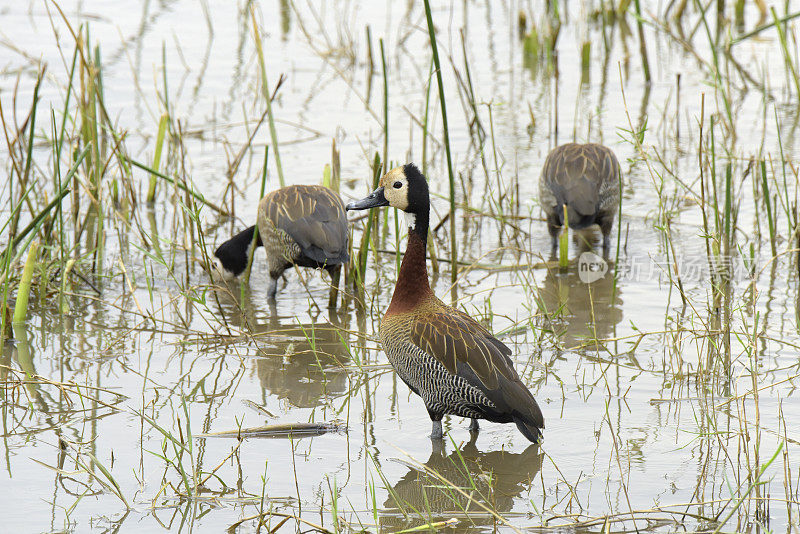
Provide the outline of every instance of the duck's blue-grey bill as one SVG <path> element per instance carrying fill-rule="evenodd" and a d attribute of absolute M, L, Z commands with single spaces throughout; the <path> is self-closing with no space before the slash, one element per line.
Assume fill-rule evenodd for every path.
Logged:
<path fill-rule="evenodd" d="M 380 187 L 374 191 L 368 196 L 362 200 L 351 202 L 346 205 L 346 210 L 362 210 L 384 206 L 388 206 L 389 204 L 384 194 L 384 188 Z"/>

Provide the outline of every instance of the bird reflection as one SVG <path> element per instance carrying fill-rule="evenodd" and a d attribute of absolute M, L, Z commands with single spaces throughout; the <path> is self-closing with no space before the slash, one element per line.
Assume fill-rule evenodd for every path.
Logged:
<path fill-rule="evenodd" d="M 608 270 L 603 277 L 590 283 L 583 282 L 578 274 L 579 265 L 570 266 L 569 271 L 561 272 L 557 269 L 550 269 L 538 290 L 540 301 L 541 311 L 550 317 L 550 325 L 567 347 L 586 344 L 590 340 L 601 340 L 613 337 L 616 325 L 622 320 L 623 314 L 622 309 L 621 288 L 619 284 L 614 289 L 613 265 L 609 264 Z"/>
<path fill-rule="evenodd" d="M 260 382 L 263 396 L 273 395 L 297 408 L 311 408 L 324 405 L 327 399 L 338 396 L 347 391 L 348 381 L 347 371 L 343 368 L 349 363 L 348 339 L 349 335 L 345 322 L 348 315 L 345 310 L 329 310 L 327 319 L 321 315 L 303 323 L 299 322 L 297 317 L 279 316 L 275 302 L 269 303 L 269 316 L 265 323 L 260 319 L 261 311 L 256 309 L 250 297 L 249 288 L 244 291 L 218 291 L 220 310 L 230 324 L 249 331 L 257 341 L 258 353 L 255 359 L 256 372 Z"/>
<path fill-rule="evenodd" d="M 544 455 L 536 444 L 532 444 L 520 453 L 498 450 L 487 452 L 478 452 L 474 437 L 459 450 L 446 454 L 442 444 L 436 445 L 424 466 L 412 466 L 407 474 L 392 487 L 389 496 L 384 504 L 385 509 L 381 522 L 381 527 L 414 527 L 408 524 L 449 519 L 453 517 L 462 518 L 471 525 L 478 526 L 493 524 L 495 518 L 487 509 L 500 514 L 511 510 L 515 500 L 530 489 L 534 478 L 541 468 Z"/>
<path fill-rule="evenodd" d="M 263 390 L 299 408 L 311 408 L 323 404 L 326 398 L 339 396 L 347 390 L 348 378 L 343 366 L 347 364 L 349 358 L 346 344 L 347 334 L 337 324 L 322 321 L 302 324 L 298 324 L 294 318 L 273 316 L 268 325 L 258 325 L 255 330 L 259 335 L 259 356 L 256 360 L 256 369 Z"/>

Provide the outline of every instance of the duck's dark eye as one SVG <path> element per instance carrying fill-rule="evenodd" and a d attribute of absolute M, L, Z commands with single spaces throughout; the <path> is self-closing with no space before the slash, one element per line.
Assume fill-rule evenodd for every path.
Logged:
<path fill-rule="evenodd" d="M 402 186 L 402 182 L 398 181 L 396 181 L 395 183 L 394 181 L 393 187 L 396 189 L 400 189 Z"/>

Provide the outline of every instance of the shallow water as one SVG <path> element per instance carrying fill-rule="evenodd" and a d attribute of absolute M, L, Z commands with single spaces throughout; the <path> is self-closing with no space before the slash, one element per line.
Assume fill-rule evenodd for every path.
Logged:
<path fill-rule="evenodd" d="M 629 28 L 589 21 L 596 6 L 570 4 L 559 38 L 557 66 L 525 57 L 517 29 L 519 12 L 541 25 L 540 3 L 454 3 L 435 8 L 459 201 L 474 208 L 456 216 L 461 268 L 455 293 L 460 307 L 488 324 L 513 350 L 517 368 L 543 408 L 547 426 L 543 446 L 531 446 L 512 425 L 483 424 L 476 441 L 467 432 L 468 421 L 446 417 L 444 444 L 429 441 L 430 422 L 422 404 L 392 372 L 375 336 L 396 276 L 395 214 L 387 213 L 378 249 L 389 251 L 370 258 L 365 308 L 348 299 L 337 311 L 327 311 L 327 276 L 288 271 L 274 307 L 266 303 L 264 254 L 257 255 L 250 287 L 214 286 L 198 264 L 200 244 L 183 247 L 186 223 L 166 189 L 152 208 L 139 204 L 135 230 L 110 217 L 101 272 L 92 276 L 89 260 L 77 266 L 87 282 L 75 282 L 68 315 L 60 315 L 51 295 L 36 298 L 28 325 L 17 327 L 2 353 L 3 445 L 0 510 L 9 531 L 256 531 L 261 510 L 267 529 L 396 530 L 451 520 L 458 530 L 484 532 L 532 527 L 601 530 L 608 515 L 611 530 L 713 529 L 733 511 L 723 530 L 798 529 L 798 375 L 797 264 L 792 252 L 772 258 L 766 229 L 753 199 L 753 174 L 743 177 L 748 158 L 771 156 L 770 177 L 782 177 L 781 152 L 788 161 L 788 211 L 796 197 L 796 98 L 774 28 L 736 45 L 733 55 L 752 80 L 735 72 L 728 88 L 734 123 L 728 135 L 717 125 L 717 176 L 731 161 L 739 204 L 736 240 L 747 257 L 752 242 L 757 265 L 752 280 L 735 260 L 731 304 L 730 363 L 712 350 L 725 344 L 724 311 L 713 301 L 699 199 L 699 125 L 724 120 L 724 98 L 714 90 L 709 42 L 701 26 L 688 49 L 650 23 L 645 28 L 653 84 L 645 88 L 634 17 Z M 254 221 L 268 127 L 261 125 L 228 186 L 231 165 L 265 111 L 250 19 L 246 6 L 177 1 L 141 4 L 65 3 L 60 6 L 73 28 L 89 23 L 92 42 L 101 48 L 107 113 L 123 132 L 130 156 L 151 162 L 163 94 L 162 43 L 171 116 L 181 124 L 187 169 L 196 188 L 216 204 L 233 205 L 236 217 L 224 220 L 206 208 L 200 218 L 209 247 Z M 286 76 L 273 104 L 286 183 L 319 183 L 335 137 L 341 156 L 343 198 L 361 198 L 369 189 L 371 160 L 383 150 L 383 87 L 378 39 L 383 39 L 388 73 L 389 160 L 422 162 L 422 129 L 430 65 L 430 51 L 422 6 L 353 1 L 324 4 L 260 3 L 256 6 L 271 87 Z M 537 203 L 539 170 L 550 148 L 570 140 L 604 142 L 617 153 L 624 175 L 618 280 L 583 284 L 574 265 L 565 273 L 543 266 L 551 244 Z M 4 59 L 0 65 L 0 95 L 7 118 L 19 74 L 21 116 L 35 81 L 37 57 L 48 65 L 40 109 L 61 111 L 73 41 L 51 3 L 2 7 Z M 433 194 L 433 225 L 449 212 L 443 134 L 433 81 L 427 171 Z M 348 430 L 292 439 L 196 437 L 268 424 L 339 421 Z M 482 159 L 469 131 L 473 113 L 453 67 L 466 80 L 460 34 L 462 27 L 479 117 L 487 136 Z M 34 176 L 51 188 L 44 121 Z M 449 264 L 441 261 L 431 285 L 444 300 L 451 295 Z M 753 481 L 746 475 L 783 447 L 740 507 L 734 507 Z M 449 222 L 436 233 L 437 257 L 449 258 Z M 588 81 L 581 83 L 580 44 L 592 42 Z M 376 69 L 369 84 L 365 26 L 370 25 Z M 627 132 L 645 126 L 643 158 Z M 790 248 L 786 217 L 781 214 L 779 252 Z M 677 256 L 685 305 L 669 268 Z M 271 152 L 267 188 L 278 187 L 275 159 Z M 134 171 L 137 194 L 143 197 L 148 175 Z M 754 28 L 758 14 L 748 2 L 746 30 Z M 9 185 L 3 188 L 3 220 L 9 215 Z M 151 235 L 160 235 L 163 265 L 157 258 Z M 665 237 L 663 213 L 670 213 L 671 244 Z M 701 20 L 691 11 L 684 23 L 688 30 Z M 353 243 L 360 244 L 362 223 L 356 222 Z M 759 509 L 756 496 L 772 498 Z M 767 96 L 756 86 L 767 80 Z"/>

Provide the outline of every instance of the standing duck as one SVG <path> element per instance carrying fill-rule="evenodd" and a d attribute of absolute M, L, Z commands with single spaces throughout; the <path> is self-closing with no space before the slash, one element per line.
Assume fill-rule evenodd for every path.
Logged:
<path fill-rule="evenodd" d="M 415 394 L 421 396 L 432 421 L 432 439 L 442 438 L 442 417 L 447 414 L 471 418 L 470 431 L 478 431 L 478 418 L 500 423 L 514 422 L 523 435 L 532 442 L 539 442 L 544 424 L 542 413 L 534 397 L 520 379 L 509 357 L 511 350 L 467 314 L 445 304 L 433 294 L 429 284 L 426 263 L 426 244 L 429 225 L 429 191 L 426 179 L 412 163 L 387 172 L 381 179 L 380 187 L 364 199 L 347 205 L 347 210 L 360 210 L 385 206 L 395 207 L 405 212 L 409 232 L 407 248 L 401 264 L 392 300 L 380 324 L 380 338 L 383 349 L 396 372 Z"/>
<path fill-rule="evenodd" d="M 337 193 L 326 187 L 311 185 L 292 185 L 270 192 L 259 202 L 257 215 L 258 239 L 255 246 L 264 246 L 267 256 L 269 275 L 268 297 L 273 301 L 276 295 L 278 280 L 285 270 L 293 265 L 326 269 L 334 280 L 338 279 L 340 266 L 349 261 L 347 220 L 343 202 Z M 232 279 L 243 273 L 246 267 L 256 226 L 251 226 L 218 247 L 214 254 L 214 268 L 225 279 Z"/>
<path fill-rule="evenodd" d="M 607 257 L 610 249 L 610 233 L 613 226 L 614 218 L 619 208 L 619 164 L 613 152 L 603 145 L 592 143 L 583 144 L 569 143 L 553 149 L 546 158 L 539 183 L 540 203 L 546 214 L 548 227 L 552 240 L 552 250 L 554 254 L 558 246 L 558 236 L 561 228 L 564 224 L 564 205 L 567 209 L 568 226 L 578 231 L 585 230 L 595 224 L 599 226 L 603 236 L 603 252 Z"/>

